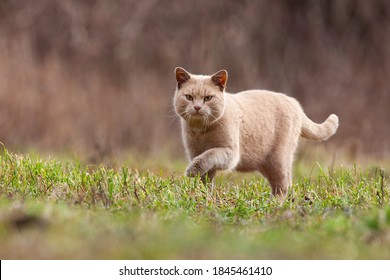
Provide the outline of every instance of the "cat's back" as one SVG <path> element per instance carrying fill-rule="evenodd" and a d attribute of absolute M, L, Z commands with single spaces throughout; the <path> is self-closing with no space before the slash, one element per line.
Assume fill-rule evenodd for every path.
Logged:
<path fill-rule="evenodd" d="M 229 95 L 239 104 L 248 108 L 248 109 L 252 108 L 265 107 L 271 107 L 275 106 L 278 107 L 289 106 L 293 105 L 294 106 L 299 105 L 297 101 L 293 98 L 281 93 L 265 90 L 248 90 L 244 91 L 234 94 Z"/>
<path fill-rule="evenodd" d="M 282 115 L 288 114 L 289 115 L 300 115 L 301 107 L 297 100 L 284 94 L 276 92 L 264 90 L 248 90 L 233 94 L 229 94 L 230 98 L 237 104 L 242 114 L 242 118 L 259 119 L 268 119 L 272 114 L 274 120 L 275 115 L 281 114 Z"/>

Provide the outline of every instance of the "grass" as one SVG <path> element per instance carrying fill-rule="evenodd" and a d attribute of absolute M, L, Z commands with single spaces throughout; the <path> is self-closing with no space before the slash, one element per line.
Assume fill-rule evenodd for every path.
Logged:
<path fill-rule="evenodd" d="M 71 160 L 61 162 L 36 156 L 12 154 L 5 149 L 0 156 L 0 259 L 390 259 L 390 215 L 388 177 L 381 168 L 369 168 L 363 170 L 357 166 L 325 168 L 319 165 L 310 169 L 311 175 L 296 178 L 288 200 L 280 206 L 272 196 L 267 182 L 255 174 L 243 176 L 234 174 L 221 176 L 213 190 L 206 188 L 196 179 L 186 178 L 174 172 L 163 171 L 155 173 L 138 171 L 125 166 L 112 168 L 107 166 L 85 166 Z"/>

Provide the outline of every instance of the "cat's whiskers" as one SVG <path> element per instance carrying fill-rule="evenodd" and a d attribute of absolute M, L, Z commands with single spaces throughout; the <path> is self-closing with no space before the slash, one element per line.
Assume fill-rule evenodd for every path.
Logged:
<path fill-rule="evenodd" d="M 203 116 L 203 125 L 205 129 L 209 124 L 209 114 L 207 113 L 206 112 Z"/>
<path fill-rule="evenodd" d="M 210 115 L 209 114 L 205 114 L 204 129 L 206 130 L 209 126 L 210 125 L 209 118 Z"/>
<path fill-rule="evenodd" d="M 176 111 L 172 109 L 168 110 L 164 115 L 164 117 L 168 118 L 169 120 L 170 118 L 170 121 L 168 125 L 171 126 L 172 126 L 172 125 L 178 118 Z"/>
<path fill-rule="evenodd" d="M 210 116 L 215 120 L 211 123 L 218 125 L 220 128 L 222 126 L 220 122 L 219 122 L 217 117 L 215 116 L 210 112 Z"/>

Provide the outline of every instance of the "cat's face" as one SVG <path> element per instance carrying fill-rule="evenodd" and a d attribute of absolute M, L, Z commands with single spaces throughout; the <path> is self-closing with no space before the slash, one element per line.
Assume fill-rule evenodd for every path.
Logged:
<path fill-rule="evenodd" d="M 205 126 L 212 123 L 221 117 L 225 108 L 225 95 L 224 91 L 227 79 L 227 72 L 222 70 L 211 76 L 193 75 L 181 68 L 176 68 L 175 72 L 177 84 L 177 89 L 175 94 L 174 103 L 176 113 L 186 121 L 191 124 Z"/>

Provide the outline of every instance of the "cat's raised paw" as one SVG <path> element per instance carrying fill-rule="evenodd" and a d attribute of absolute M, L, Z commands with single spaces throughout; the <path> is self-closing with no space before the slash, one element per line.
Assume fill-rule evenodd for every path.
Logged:
<path fill-rule="evenodd" d="M 202 167 L 201 161 L 199 160 L 193 160 L 190 165 L 187 167 L 186 172 L 185 171 L 186 176 L 190 177 L 203 176 L 206 172 Z"/>

